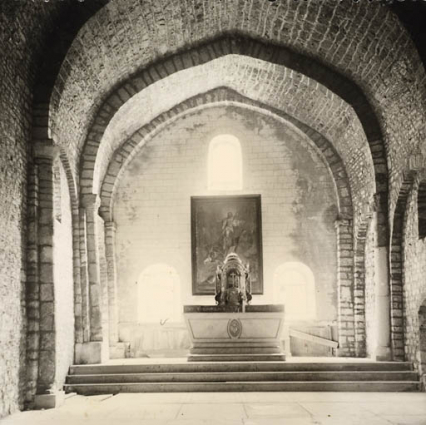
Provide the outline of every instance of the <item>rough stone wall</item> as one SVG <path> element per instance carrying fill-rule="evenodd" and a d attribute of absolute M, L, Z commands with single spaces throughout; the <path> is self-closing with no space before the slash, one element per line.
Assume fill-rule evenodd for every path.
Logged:
<path fill-rule="evenodd" d="M 60 172 L 60 179 L 56 183 L 60 191 L 60 199 L 55 205 L 54 237 L 54 279 L 55 309 L 56 345 L 56 369 L 55 384 L 57 388 L 61 388 L 65 381 L 65 377 L 68 371 L 69 366 L 73 363 L 74 343 L 74 299 L 73 276 L 72 228 L 70 194 L 68 184 L 64 169 L 61 164 L 59 168 Z M 60 214 L 57 210 L 60 206 Z"/>
<path fill-rule="evenodd" d="M 24 263 L 26 184 L 28 117 L 25 111 L 25 99 L 29 95 L 23 81 L 17 98 L 8 90 L 2 90 L 7 83 L 8 77 L 13 78 L 10 74 L 4 77 L 0 83 L 0 103 L 2 110 L 2 119 L 0 123 L 0 275 L 0 418 L 17 410 L 21 402 L 20 393 L 23 383 L 20 375 L 25 358 L 25 296 L 24 292 L 25 284 L 25 267 Z M 19 120 L 19 115 L 25 119 Z"/>
<path fill-rule="evenodd" d="M 213 296 L 191 296 L 190 196 L 219 194 L 207 192 L 207 166 L 208 144 L 215 135 L 229 132 L 240 139 L 243 156 L 244 190 L 233 194 L 262 194 L 263 263 L 264 296 L 255 296 L 254 303 L 273 302 L 273 274 L 279 265 L 288 261 L 304 262 L 314 272 L 317 288 L 317 319 L 331 322 L 336 320 L 336 236 L 334 224 L 337 211 L 334 185 L 329 173 L 315 151 L 304 138 L 286 125 L 252 111 L 229 106 L 207 109 L 185 116 L 150 140 L 129 165 L 117 189 L 114 218 L 117 224 L 117 245 L 120 322 L 135 322 L 137 315 L 137 283 L 140 273 L 150 264 L 165 263 L 175 268 L 181 279 L 183 304 L 214 304 Z"/>
<path fill-rule="evenodd" d="M 28 107 L 31 101 L 29 76 L 23 51 L 16 46 L 16 40 L 10 40 L 6 31 L 0 31 L 0 55 L 3 59 L 0 64 L 0 105 L 1 109 L 0 124 L 0 418 L 17 410 L 20 404 L 20 372 L 20 367 L 24 361 L 24 340 L 20 337 L 25 334 L 25 320 L 24 287 L 25 277 L 23 257 L 25 226 L 26 183 L 28 154 L 27 143 L 29 139 L 31 120 Z M 6 17 L 0 7 L 0 24 L 2 28 Z M 18 61 L 23 61 L 22 69 L 17 69 Z"/>
<path fill-rule="evenodd" d="M 403 289 L 403 294 L 405 337 L 405 351 L 406 359 L 414 363 L 416 368 L 418 368 L 420 361 L 419 330 L 419 309 L 422 303 L 426 298 L 426 285 L 425 281 L 426 271 L 426 239 L 419 239 L 418 234 L 418 222 L 417 199 L 418 187 L 416 184 L 408 198 L 405 220 L 405 227 L 403 247 L 404 272 Z"/>
<path fill-rule="evenodd" d="M 32 90 L 36 68 L 35 63 L 42 47 L 45 31 L 49 31 L 52 22 L 50 18 L 57 10 L 57 3 L 47 7 L 45 2 L 2 1 L 0 5 L 0 77 L 0 104 L 1 108 L 0 121 L 0 418 L 22 408 L 26 383 L 24 363 L 25 363 L 25 283 L 26 279 L 24 246 L 26 233 L 25 218 L 26 213 L 27 175 L 29 156 L 29 142 L 31 138 L 31 118 Z"/>

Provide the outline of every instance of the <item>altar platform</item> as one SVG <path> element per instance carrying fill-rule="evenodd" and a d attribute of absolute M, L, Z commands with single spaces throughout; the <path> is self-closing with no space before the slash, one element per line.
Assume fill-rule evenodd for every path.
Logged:
<path fill-rule="evenodd" d="M 238 392 L 315 391 L 386 392 L 419 391 L 419 379 L 411 364 L 406 362 L 377 362 L 366 359 L 338 358 L 290 358 L 286 361 L 230 362 L 187 362 L 187 358 L 145 358 L 143 359 L 120 359 L 97 365 L 76 365 L 71 367 L 64 387 L 65 391 L 86 395 L 127 393 L 186 392 Z"/>

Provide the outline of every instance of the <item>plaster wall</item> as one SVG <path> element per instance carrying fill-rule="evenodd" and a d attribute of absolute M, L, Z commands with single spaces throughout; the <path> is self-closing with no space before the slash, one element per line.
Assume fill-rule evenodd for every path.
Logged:
<path fill-rule="evenodd" d="M 116 247 L 117 251 L 119 307 L 119 319 L 122 336 L 129 337 L 129 324 L 136 324 L 138 312 L 137 288 L 140 275 L 146 267 L 159 263 L 167 264 L 176 270 L 180 278 L 182 304 L 214 304 L 214 296 L 193 296 L 191 289 L 191 233 L 190 196 L 252 194 L 261 194 L 262 204 L 263 262 L 264 295 L 254 295 L 253 304 L 274 303 L 273 279 L 276 268 L 285 262 L 302 262 L 310 268 L 314 274 L 318 321 L 332 322 L 336 320 L 336 237 L 334 222 L 337 212 L 334 184 L 326 167 L 313 147 L 293 128 L 272 118 L 241 108 L 230 106 L 210 108 L 185 116 L 147 142 L 125 171 L 116 192 L 114 208 L 114 218 L 117 225 Z M 218 134 L 232 134 L 240 140 L 243 159 L 243 190 L 231 192 L 212 192 L 207 189 L 207 164 L 209 141 Z"/>

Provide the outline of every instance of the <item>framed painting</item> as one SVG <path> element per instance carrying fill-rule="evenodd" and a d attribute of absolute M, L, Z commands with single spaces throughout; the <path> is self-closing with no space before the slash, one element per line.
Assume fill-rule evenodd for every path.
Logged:
<path fill-rule="evenodd" d="M 225 258 L 231 252 L 237 253 L 243 263 L 249 265 L 251 280 L 252 294 L 263 294 L 262 241 L 261 216 L 261 195 L 244 195 L 236 196 L 191 197 L 191 226 L 192 248 L 192 295 L 215 295 L 215 279 L 217 266 L 222 265 Z"/>

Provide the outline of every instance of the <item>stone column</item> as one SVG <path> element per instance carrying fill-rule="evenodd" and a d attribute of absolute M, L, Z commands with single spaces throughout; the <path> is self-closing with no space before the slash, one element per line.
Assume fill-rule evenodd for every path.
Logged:
<path fill-rule="evenodd" d="M 55 316 L 54 269 L 54 214 L 53 197 L 54 193 L 53 172 L 53 163 L 58 151 L 51 140 L 34 143 L 34 161 L 38 176 L 38 217 L 37 221 L 38 267 L 39 319 L 39 340 L 38 371 L 36 391 L 34 402 L 35 408 L 47 408 L 54 407 L 62 403 L 64 394 L 55 388 L 56 368 L 56 339 Z"/>
<path fill-rule="evenodd" d="M 390 315 L 390 299 L 389 276 L 389 262 L 386 232 L 383 228 L 386 219 L 381 212 L 375 212 L 373 216 L 373 228 L 376 229 L 376 242 L 374 252 L 374 262 L 375 300 L 375 348 L 372 356 L 377 360 L 391 360 Z"/>
<path fill-rule="evenodd" d="M 80 364 L 89 363 L 102 363 L 108 359 L 108 351 L 107 342 L 103 340 L 102 329 L 102 291 L 100 279 L 100 267 L 99 262 L 96 218 L 98 213 L 100 202 L 98 196 L 94 194 L 86 194 L 81 196 L 81 223 L 80 234 L 83 238 L 83 252 L 86 255 L 82 257 L 82 288 L 87 280 L 87 294 L 89 310 L 88 319 L 89 341 L 81 344 L 76 343 L 76 363 Z"/>
<path fill-rule="evenodd" d="M 39 350 L 40 340 L 40 301 L 38 247 L 38 196 L 39 192 L 38 177 L 38 166 L 34 164 L 29 174 L 27 221 L 27 244 L 26 248 L 27 260 L 26 304 L 27 325 L 26 368 L 27 389 L 25 400 L 30 407 L 37 390 Z"/>
<path fill-rule="evenodd" d="M 115 346 L 118 341 L 118 328 L 117 281 L 115 247 L 115 239 L 116 227 L 115 222 L 109 221 L 111 222 L 105 222 L 105 242 L 107 266 L 108 290 L 109 312 L 109 342 L 110 346 Z"/>
<path fill-rule="evenodd" d="M 85 343 L 90 341 L 90 316 L 89 293 L 88 259 L 87 258 L 87 246 L 86 242 L 87 238 L 85 209 L 82 207 L 79 208 L 79 229 L 78 227 L 79 235 L 80 266 L 81 303 L 82 307 L 81 309 L 83 334 L 83 341 L 76 341 L 78 342 Z"/>
<path fill-rule="evenodd" d="M 341 219 L 336 221 L 337 241 L 337 264 L 338 304 L 338 328 L 339 342 L 338 355 L 345 357 L 356 355 L 355 344 L 354 314 L 353 291 L 354 269 L 353 236 L 353 224 L 351 219 Z"/>

